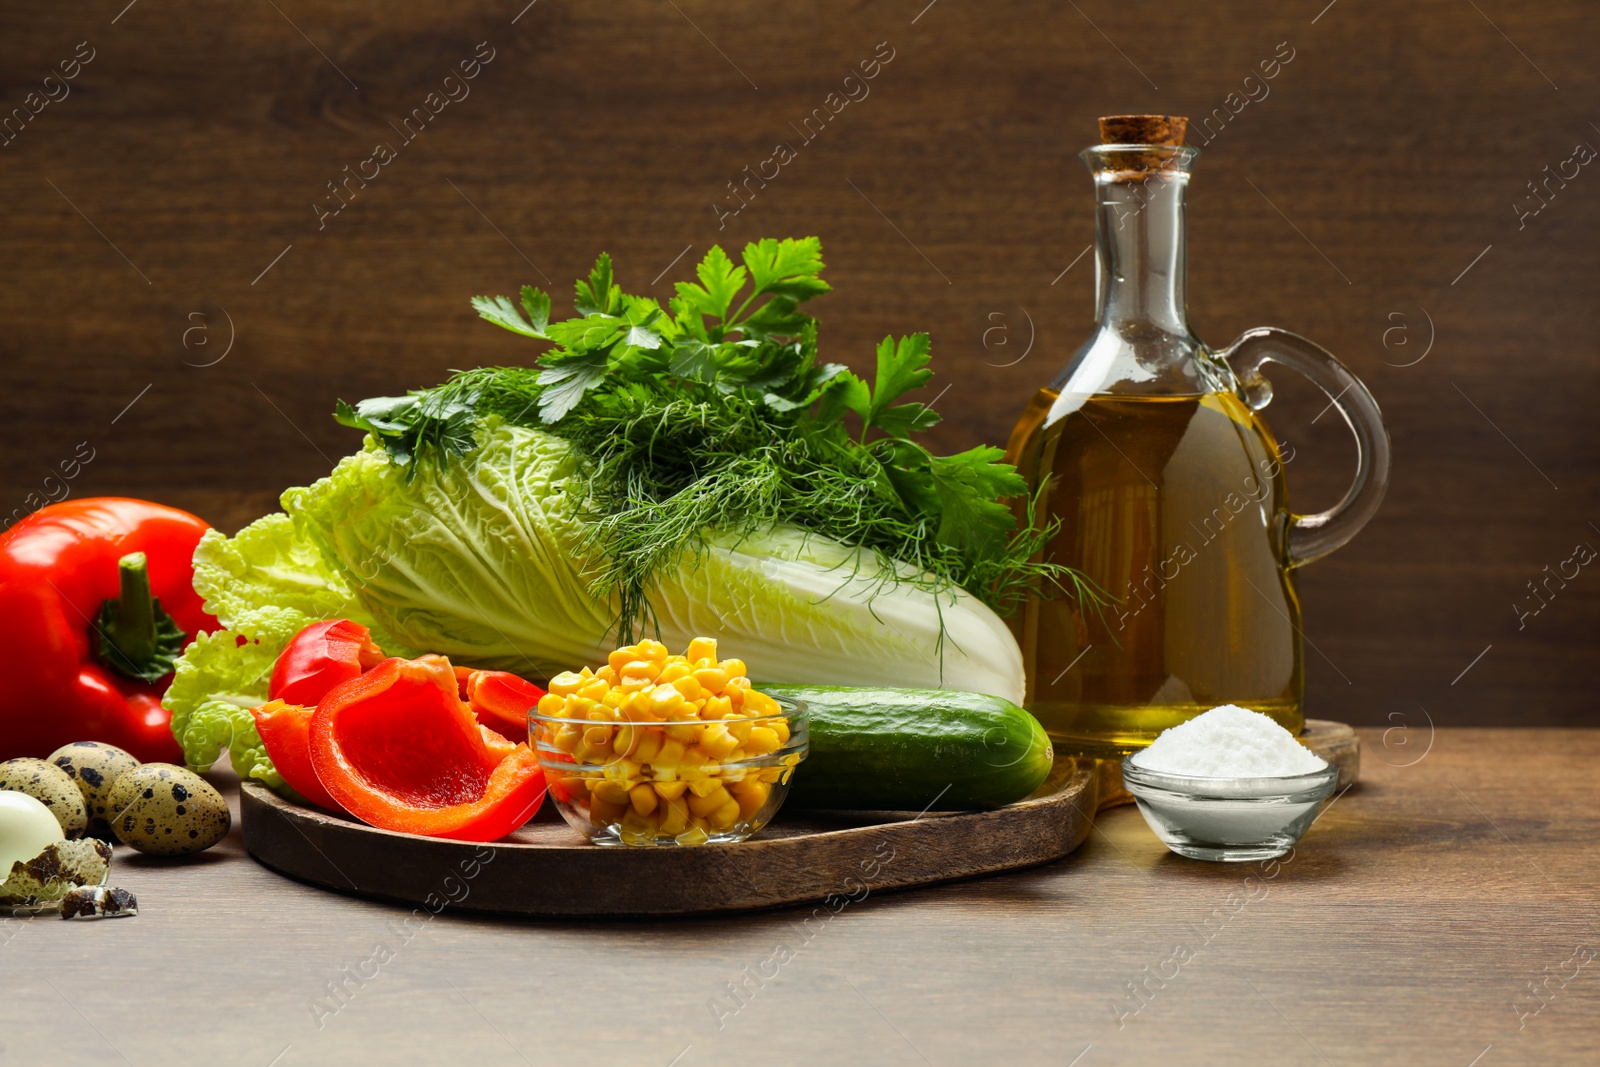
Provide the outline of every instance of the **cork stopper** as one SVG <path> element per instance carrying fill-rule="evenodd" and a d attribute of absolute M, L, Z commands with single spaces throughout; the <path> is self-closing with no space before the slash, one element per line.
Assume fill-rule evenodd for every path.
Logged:
<path fill-rule="evenodd" d="M 1146 115 L 1122 115 L 1101 117 L 1098 122 L 1102 144 L 1183 146 L 1188 119 L 1182 116 Z"/>
<path fill-rule="evenodd" d="M 1183 147 L 1188 118 L 1181 116 L 1147 115 L 1101 116 L 1099 123 L 1102 146 L 1148 146 L 1168 149 Z M 1182 167 L 1177 154 L 1169 151 L 1155 152 L 1135 152 L 1119 152 L 1115 180 L 1137 182 L 1165 175 Z"/>

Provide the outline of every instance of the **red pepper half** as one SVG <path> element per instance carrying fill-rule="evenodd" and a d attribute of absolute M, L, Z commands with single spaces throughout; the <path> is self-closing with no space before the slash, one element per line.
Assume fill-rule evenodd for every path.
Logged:
<path fill-rule="evenodd" d="M 546 691 L 510 672 L 481 670 L 469 672 L 465 682 L 465 699 L 480 723 L 514 741 L 526 741 L 528 736 L 528 714 L 536 708 Z"/>
<path fill-rule="evenodd" d="M 310 761 L 322 786 L 350 813 L 372 825 L 389 830 L 468 841 L 496 841 L 520 827 L 538 810 L 545 792 L 544 774 L 527 745 L 515 745 L 507 755 L 501 745 L 491 745 L 469 708 L 460 699 L 454 671 L 445 657 L 427 655 L 416 660 L 391 659 L 328 692 L 311 718 Z"/>
<path fill-rule="evenodd" d="M 313 708 L 335 686 L 356 677 L 384 660 L 383 652 L 372 642 L 368 628 L 349 620 L 338 619 L 313 623 L 299 632 L 278 657 L 269 685 L 269 699 Z"/>
<path fill-rule="evenodd" d="M 313 768 L 310 752 L 310 724 L 316 708 L 291 704 L 281 700 L 275 700 L 252 710 L 258 733 L 275 768 L 286 783 L 306 801 L 334 811 L 344 811 L 342 807 L 321 784 Z"/>
<path fill-rule="evenodd" d="M 0 673 L 0 760 L 21 756 L 42 756 L 72 741 L 97 740 L 121 746 L 143 761 L 182 762 L 159 699 L 170 680 L 173 661 L 194 633 L 217 628 L 192 586 L 192 556 L 207 524 L 192 514 L 149 502 L 124 498 L 87 498 L 48 505 L 17 523 L 0 538 L 0 642 L 12 667 Z"/>

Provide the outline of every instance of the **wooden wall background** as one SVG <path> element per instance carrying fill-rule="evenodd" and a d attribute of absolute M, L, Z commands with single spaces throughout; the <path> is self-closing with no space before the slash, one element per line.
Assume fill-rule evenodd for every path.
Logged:
<path fill-rule="evenodd" d="M 40 108 L 0 149 L 0 515 L 25 506 L 62 462 L 93 452 L 63 491 L 167 500 L 235 529 L 324 472 L 357 438 L 328 417 L 335 397 L 356 399 L 438 381 L 450 368 L 529 359 L 520 339 L 477 322 L 466 300 L 527 282 L 568 284 L 603 248 L 628 286 L 664 295 L 678 270 L 716 241 L 822 234 L 836 292 L 818 306 L 832 357 L 863 367 L 887 331 L 931 330 L 939 370 L 940 445 L 1003 442 L 1016 412 L 1088 330 L 1092 317 L 1091 190 L 1074 153 L 1094 139 L 1094 117 L 1133 110 L 1201 115 L 1262 93 L 1257 65 L 1292 50 L 1266 93 L 1231 117 L 1206 144 L 1192 191 L 1190 301 L 1197 334 L 1219 346 L 1249 326 L 1281 324 L 1330 346 L 1370 384 L 1387 414 L 1394 442 L 1394 476 L 1380 517 L 1351 546 L 1304 572 L 1311 712 L 1367 724 L 1589 723 L 1593 709 L 1600 568 L 1585 567 L 1518 628 L 1529 584 L 1599 540 L 1596 338 L 1600 174 L 1582 166 L 1535 216 L 1529 186 L 1599 140 L 1597 17 L 1579 0 L 1223 0 L 1213 3 L 250 0 L 8 5 L 0 10 L 0 103 Z M 1281 374 L 1270 417 L 1300 456 L 1289 474 L 1306 510 L 1332 503 L 1348 471 L 1351 445 L 1319 400 Z M 849 105 L 720 230 L 715 204 L 864 60 L 893 52 Z M 392 128 L 487 41 L 469 96 L 449 104 L 407 145 Z M 321 230 L 313 206 L 382 141 L 398 156 Z M 43 80 L 93 54 L 66 85 Z"/>

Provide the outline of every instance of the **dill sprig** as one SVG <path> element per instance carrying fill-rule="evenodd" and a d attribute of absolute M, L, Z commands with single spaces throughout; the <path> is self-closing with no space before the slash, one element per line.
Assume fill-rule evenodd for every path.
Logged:
<path fill-rule="evenodd" d="M 1024 482 L 998 449 L 984 446 L 951 456 L 936 456 L 912 439 L 940 418 L 921 403 L 899 401 L 932 377 L 927 334 L 881 341 L 872 386 L 841 365 L 817 362 L 816 321 L 799 310 L 802 303 L 827 291 L 818 239 L 760 241 L 745 247 L 740 266 L 714 246 L 668 306 L 620 292 L 605 254 L 576 288 L 576 318 L 551 323 L 549 296 L 525 286 L 516 305 L 507 297 L 473 299 L 484 319 L 551 345 L 534 367 L 496 367 L 459 372 L 436 388 L 338 406 L 339 421 L 369 431 L 412 476 L 420 462 L 447 463 L 471 450 L 482 418 L 543 429 L 569 441 L 580 463 L 574 491 L 583 494 L 590 550 L 603 562 L 592 592 L 619 600 L 618 637 L 627 641 L 654 622 L 648 594 L 653 581 L 704 548 L 706 533 L 749 535 L 786 525 L 872 551 L 893 565 L 877 570 L 879 582 L 906 582 L 939 594 L 964 589 L 1005 616 L 1027 595 L 1062 593 L 1099 605 L 1103 596 L 1083 576 L 1043 556 L 1055 525 L 1038 523 Z"/>

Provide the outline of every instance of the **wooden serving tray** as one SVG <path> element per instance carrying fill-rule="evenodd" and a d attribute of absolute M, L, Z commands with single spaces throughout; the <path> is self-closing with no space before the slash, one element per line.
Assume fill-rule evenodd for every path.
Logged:
<path fill-rule="evenodd" d="M 736 911 L 822 901 L 835 907 L 873 893 L 1039 865 L 1068 855 L 1087 837 L 1096 811 L 1132 800 L 1122 787 L 1118 762 L 1063 758 L 1034 796 L 1002 809 L 984 812 L 824 812 L 786 809 L 756 838 L 739 844 L 691 848 L 592 846 L 565 824 L 550 803 L 523 830 L 488 846 L 383 831 L 328 812 L 297 806 L 255 783 L 241 783 L 241 818 L 245 846 L 261 863 L 291 877 L 334 890 L 429 908 L 529 917 L 663 916 Z M 1353 729 L 1343 724 L 1311 719 L 1301 741 L 1340 767 L 1341 788 L 1359 775 L 1359 744 Z"/>

